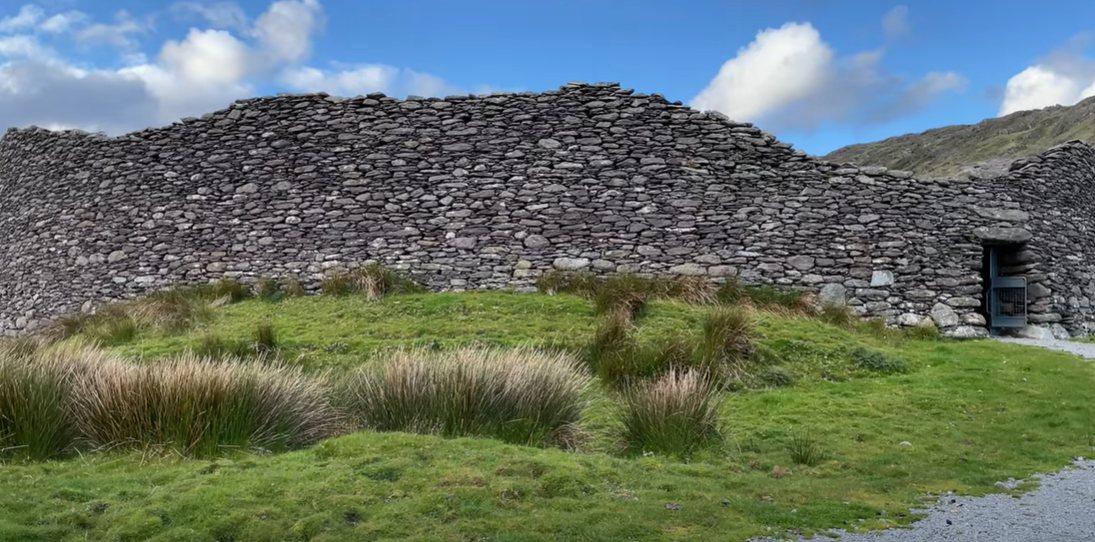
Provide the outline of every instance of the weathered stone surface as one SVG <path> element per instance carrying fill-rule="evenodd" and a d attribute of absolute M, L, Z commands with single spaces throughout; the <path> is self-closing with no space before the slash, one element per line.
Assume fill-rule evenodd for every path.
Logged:
<path fill-rule="evenodd" d="M 674 266 L 669 269 L 669 273 L 676 275 L 695 276 L 706 275 L 707 271 L 704 267 L 694 263 L 687 263 L 675 266 Z"/>
<path fill-rule="evenodd" d="M 997 208 L 974 207 L 974 210 L 979 216 L 990 219 L 999 221 L 1022 222 L 1028 221 L 1030 217 L 1029 213 L 1017 209 Z"/>
<path fill-rule="evenodd" d="M 956 312 L 949 306 L 945 304 L 939 303 L 934 305 L 931 311 L 930 316 L 937 326 L 941 328 L 947 328 L 959 325 L 959 318 Z"/>
<path fill-rule="evenodd" d="M 959 326 L 952 329 L 944 331 L 943 335 L 950 338 L 963 339 L 985 338 L 989 336 L 988 330 L 984 327 L 964 326 Z"/>
<path fill-rule="evenodd" d="M 987 322 L 985 316 L 979 313 L 975 312 L 969 312 L 971 313 L 966 313 L 961 316 L 961 322 L 964 324 L 974 326 L 986 326 Z"/>
<path fill-rule="evenodd" d="M 984 244 L 989 245 L 1005 245 L 1026 243 L 1032 239 L 1032 233 L 1026 229 L 1018 228 L 988 227 L 980 227 L 973 230 L 973 235 Z"/>
<path fill-rule="evenodd" d="M 904 313 L 898 316 L 897 323 L 902 326 L 907 327 L 912 327 L 919 326 L 924 318 L 923 316 L 912 313 Z"/>
<path fill-rule="evenodd" d="M 1049 328 L 1052 334 L 1056 339 L 1061 340 L 1071 340 L 1071 335 L 1068 330 L 1058 323 L 1054 323 L 1049 326 Z"/>
<path fill-rule="evenodd" d="M 871 287 L 889 286 L 894 284 L 894 275 L 892 271 L 882 270 L 872 272 L 871 283 Z"/>
<path fill-rule="evenodd" d="M 553 266 L 555 269 L 567 271 L 574 271 L 583 269 L 590 266 L 591 262 L 588 258 L 558 258 L 553 261 Z"/>
<path fill-rule="evenodd" d="M 847 305 L 847 290 L 843 285 L 831 283 L 821 287 L 819 293 L 819 301 L 822 306 L 836 306 L 838 307 Z"/>
<path fill-rule="evenodd" d="M 787 262 L 791 267 L 800 271 L 805 271 L 814 268 L 815 264 L 815 258 L 808 256 L 795 256 L 788 258 Z"/>
<path fill-rule="evenodd" d="M 1022 252 L 1001 263 L 1049 290 L 1030 310 L 1078 331 L 1094 321 L 1095 199 L 1095 150 L 1074 141 L 1017 163 L 1000 179 L 915 179 L 905 172 L 827 163 L 798 152 L 755 127 L 612 85 L 574 84 L 544 93 L 402 101 L 378 95 L 347 99 L 311 94 L 251 98 L 201 117 L 117 137 L 32 128 L 7 131 L 0 147 L 0 334 L 70 311 L 180 283 L 202 283 L 232 275 L 249 284 L 262 275 L 295 277 L 314 289 L 326 270 L 376 260 L 403 270 L 431 289 L 531 288 L 540 274 L 555 269 L 670 274 L 680 266 L 709 275 L 809 289 L 852 304 L 858 312 L 897 324 L 903 314 L 930 315 L 932 306 L 980 294 L 979 271 L 983 242 L 1029 240 Z M 964 319 L 975 307 L 957 307 Z"/>
<path fill-rule="evenodd" d="M 961 308 L 975 308 L 981 306 L 981 301 L 977 299 L 969 297 L 955 297 L 947 300 L 946 304 L 952 307 Z"/>
<path fill-rule="evenodd" d="M 1044 340 L 1054 340 L 1055 338 L 1051 330 L 1047 327 L 1032 325 L 1028 325 L 1024 327 L 1013 331 L 1014 336 L 1021 338 Z"/>
<path fill-rule="evenodd" d="M 1050 296 L 1052 294 L 1051 290 L 1041 283 L 1028 283 L 1027 290 L 1028 297 L 1033 300 Z"/>

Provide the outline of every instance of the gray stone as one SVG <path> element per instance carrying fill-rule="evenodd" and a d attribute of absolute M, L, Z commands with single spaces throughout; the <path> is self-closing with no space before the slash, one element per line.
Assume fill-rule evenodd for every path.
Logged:
<path fill-rule="evenodd" d="M 892 271 L 882 270 L 873 271 L 870 285 L 873 287 L 889 286 L 894 284 L 894 276 Z"/>
<path fill-rule="evenodd" d="M 989 245 L 1003 245 L 1020 244 L 1025 243 L 1031 240 L 1032 234 L 1027 230 L 1020 228 L 986 227 L 980 227 L 973 230 L 974 237 L 984 244 Z"/>
<path fill-rule="evenodd" d="M 1049 326 L 1049 328 L 1052 334 L 1056 339 L 1061 340 L 1071 340 L 1071 335 L 1068 330 L 1058 323 L 1054 323 Z"/>
<path fill-rule="evenodd" d="M 709 275 L 713 277 L 723 277 L 736 276 L 738 273 L 738 269 L 733 266 L 710 266 L 708 270 Z"/>
<path fill-rule="evenodd" d="M 833 306 L 839 307 L 847 305 L 847 290 L 843 285 L 831 283 L 821 287 L 819 293 L 819 301 L 822 306 Z"/>
<path fill-rule="evenodd" d="M 235 193 L 240 194 L 250 194 L 257 193 L 259 188 L 256 183 L 247 183 L 240 186 L 235 189 Z"/>
<path fill-rule="evenodd" d="M 1054 340 L 1055 338 L 1051 330 L 1047 327 L 1032 325 L 1027 325 L 1026 327 L 1020 328 L 1013 332 L 1014 336 L 1027 339 L 1048 340 Z"/>
<path fill-rule="evenodd" d="M 810 256 L 795 256 L 788 258 L 787 263 L 792 267 L 800 271 L 805 271 L 814 268 L 815 264 L 815 258 Z"/>
<path fill-rule="evenodd" d="M 669 273 L 677 275 L 694 276 L 707 275 L 707 269 L 702 266 L 692 263 L 686 263 L 680 265 L 674 266 L 669 269 Z"/>
<path fill-rule="evenodd" d="M 959 308 L 975 308 L 981 306 L 981 301 L 977 299 L 969 297 L 954 297 L 947 300 L 946 304 L 952 307 Z"/>
<path fill-rule="evenodd" d="M 897 323 L 902 326 L 907 327 L 912 327 L 919 326 L 924 318 L 923 316 L 912 313 L 904 313 L 898 316 Z"/>
<path fill-rule="evenodd" d="M 987 338 L 989 334 L 987 329 L 982 327 L 964 326 L 959 326 L 952 329 L 944 331 L 943 334 L 945 337 L 959 339 L 964 339 Z"/>
<path fill-rule="evenodd" d="M 590 266 L 591 262 L 590 259 L 584 258 L 570 258 L 562 257 L 554 260 L 553 267 L 560 270 L 571 271 L 580 270 Z"/>
<path fill-rule="evenodd" d="M 1028 283 L 1027 290 L 1028 297 L 1033 300 L 1048 297 L 1052 294 L 1052 291 L 1041 283 Z"/>
<path fill-rule="evenodd" d="M 113 263 L 118 262 L 127 258 L 127 254 L 123 251 L 115 251 L 111 252 L 107 258 L 107 263 Z"/>
<path fill-rule="evenodd" d="M 1016 209 L 996 208 L 974 207 L 975 213 L 984 218 L 1000 221 L 1023 222 L 1029 220 L 1030 216 L 1027 212 Z"/>
<path fill-rule="evenodd" d="M 959 318 L 956 312 L 948 305 L 942 303 L 938 303 L 933 306 L 930 315 L 931 318 L 939 328 L 949 328 L 959 325 Z"/>
<path fill-rule="evenodd" d="M 1058 313 L 1044 313 L 1040 314 L 1028 314 L 1027 318 L 1029 322 L 1038 324 L 1039 323 L 1057 323 L 1063 320 L 1062 316 Z"/>
<path fill-rule="evenodd" d="M 452 244 L 455 247 L 461 249 L 474 249 L 477 244 L 477 239 L 472 237 L 465 237 L 461 238 L 457 238 L 453 239 Z"/>
<path fill-rule="evenodd" d="M 543 236 L 535 234 L 533 234 L 526 237 L 523 241 L 524 246 L 531 249 L 539 249 L 546 248 L 551 246 L 551 242 Z"/>
<path fill-rule="evenodd" d="M 988 324 L 985 318 L 982 314 L 975 312 L 969 312 L 971 313 L 966 313 L 961 316 L 961 320 L 963 324 L 975 326 L 984 326 Z"/>

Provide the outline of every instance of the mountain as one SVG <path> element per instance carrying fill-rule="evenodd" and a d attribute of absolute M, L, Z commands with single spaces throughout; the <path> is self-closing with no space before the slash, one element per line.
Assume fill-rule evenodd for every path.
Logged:
<path fill-rule="evenodd" d="M 989 119 L 973 125 L 956 125 L 929 130 L 919 134 L 909 134 L 871 143 L 852 145 L 838 149 L 822 158 L 834 162 L 848 162 L 860 165 L 877 165 L 895 169 L 911 171 L 922 177 L 953 177 L 968 172 L 978 172 L 982 175 L 1005 172 L 1009 164 L 1015 159 L 1039 153 L 1057 144 L 1076 139 L 1090 143 L 1095 142 L 1095 96 L 1071 106 L 1055 106 L 1043 109 L 1017 112 L 1003 117 Z"/>

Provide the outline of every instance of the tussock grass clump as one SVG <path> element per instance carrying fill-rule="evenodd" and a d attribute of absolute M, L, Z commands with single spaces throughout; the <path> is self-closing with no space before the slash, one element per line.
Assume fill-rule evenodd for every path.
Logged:
<path fill-rule="evenodd" d="M 329 435 L 337 422 L 336 412 L 328 404 L 325 391 L 318 380 L 307 378 L 297 369 L 228 360 L 221 361 L 185 355 L 156 365 L 132 365 L 119 362 L 104 364 L 78 378 L 75 396 L 75 423 L 83 439 L 94 449 L 127 448 L 164 448 L 189 457 L 211 457 L 227 449 L 264 452 L 275 452 L 310 444 Z"/>
<path fill-rule="evenodd" d="M 870 350 L 860 347 L 856 347 L 850 354 L 851 360 L 856 367 L 867 370 L 886 374 L 903 373 L 907 371 L 907 367 L 904 361 L 886 355 L 878 351 Z"/>
<path fill-rule="evenodd" d="M 259 299 L 265 301 L 277 301 L 284 297 L 284 293 L 278 281 L 271 277 L 263 275 L 258 278 L 255 287 L 255 296 Z"/>
<path fill-rule="evenodd" d="M 386 360 L 363 367 L 344 380 L 337 388 L 338 403 L 360 426 L 379 431 L 402 431 L 442 435 L 447 437 L 474 436 L 492 437 L 509 443 L 525 445 L 548 445 L 567 441 L 580 417 L 583 406 L 582 396 L 591 380 L 578 361 L 567 353 L 525 349 L 506 349 L 470 348 L 436 352 L 417 349 L 396 351 Z"/>
<path fill-rule="evenodd" d="M 406 293 L 418 293 L 426 290 L 409 278 L 380 264 L 370 264 L 363 267 L 333 274 L 325 278 L 321 284 L 321 293 L 329 295 L 348 295 L 356 293 L 363 293 L 371 300 L 378 300 L 387 295 Z"/>
<path fill-rule="evenodd" d="M 249 296 L 248 290 L 233 278 L 227 278 L 211 284 L 178 287 L 153 293 L 130 300 L 112 303 L 91 314 L 65 316 L 55 320 L 41 332 L 40 336 L 52 342 L 57 342 L 82 333 L 105 346 L 122 344 L 133 340 L 139 332 L 146 329 L 173 334 L 186 332 L 201 324 L 207 323 L 214 318 L 214 307 L 244 300 Z"/>
<path fill-rule="evenodd" d="M 261 323 L 256 326 L 254 333 L 254 341 L 255 349 L 260 353 L 276 351 L 279 343 L 276 332 L 271 323 Z"/>
<path fill-rule="evenodd" d="M 830 325 L 844 329 L 849 329 L 853 328 L 859 323 L 860 319 L 858 315 L 849 307 L 844 305 L 825 305 L 818 310 L 815 317 L 821 321 Z"/>
<path fill-rule="evenodd" d="M 744 285 L 735 277 L 729 277 L 717 290 L 714 295 L 715 299 L 719 304 L 728 305 L 749 304 L 757 308 L 772 311 L 782 311 L 799 314 L 810 314 L 815 311 L 810 302 L 810 296 L 808 292 L 797 290 L 782 288 L 770 285 Z"/>
<path fill-rule="evenodd" d="M 716 298 L 716 290 L 714 285 L 707 277 L 689 276 L 668 277 L 644 276 L 628 273 L 613 274 L 603 278 L 588 272 L 562 272 L 554 271 L 542 275 L 537 281 L 537 289 L 542 293 L 566 293 L 593 300 L 598 313 L 603 314 L 621 306 L 631 306 L 641 302 L 651 301 L 657 299 L 674 299 L 690 303 L 702 304 L 715 302 Z"/>
<path fill-rule="evenodd" d="M 37 460 L 42 460 L 62 456 L 73 448 L 77 435 L 74 423 L 73 389 L 77 378 L 89 369 L 107 361 L 107 357 L 102 351 L 73 343 L 54 347 L 43 347 L 23 341 L 5 341 L 0 347 L 0 456 Z"/>
<path fill-rule="evenodd" d="M 777 388 L 791 386 L 794 382 L 794 377 L 792 373 L 783 367 L 777 366 L 768 366 L 761 370 L 758 376 L 761 382 L 768 386 Z"/>
<path fill-rule="evenodd" d="M 753 339 L 755 332 L 751 316 L 745 310 L 737 308 L 719 308 L 708 314 L 703 323 L 701 351 L 702 365 L 714 375 L 739 380 L 747 375 L 747 364 L 754 354 Z"/>
<path fill-rule="evenodd" d="M 920 325 L 916 326 L 910 327 L 904 329 L 903 332 L 907 338 L 915 340 L 928 341 L 934 341 L 939 340 L 941 336 L 938 328 L 933 325 Z"/>
<path fill-rule="evenodd" d="M 803 431 L 795 431 L 792 435 L 787 447 L 789 453 L 792 461 L 795 464 L 813 467 L 821 463 L 825 458 L 825 454 L 820 444 L 817 439 L 807 432 Z"/>
<path fill-rule="evenodd" d="M 635 452 L 656 452 L 679 455 L 686 455 L 703 445 L 711 442 L 719 436 L 719 423 L 718 414 L 721 396 L 716 384 L 699 372 L 691 371 L 674 371 L 655 380 L 630 385 L 623 393 L 623 434 L 629 449 Z"/>

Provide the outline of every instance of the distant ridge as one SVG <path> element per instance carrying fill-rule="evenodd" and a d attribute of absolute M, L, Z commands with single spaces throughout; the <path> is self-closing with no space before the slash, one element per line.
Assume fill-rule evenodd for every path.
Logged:
<path fill-rule="evenodd" d="M 822 158 L 830 161 L 880 166 L 909 171 L 925 177 L 952 177 L 969 174 L 984 176 L 995 176 L 1005 171 L 1010 163 L 1015 159 L 1040 153 L 1053 146 L 1071 140 L 1081 140 L 1089 144 L 1095 141 L 1095 96 L 1071 106 L 1054 106 L 1043 109 L 1017 112 L 1003 117 L 988 119 L 973 125 L 958 125 L 932 129 L 919 134 L 908 134 L 872 143 L 852 145 L 838 149 Z"/>

